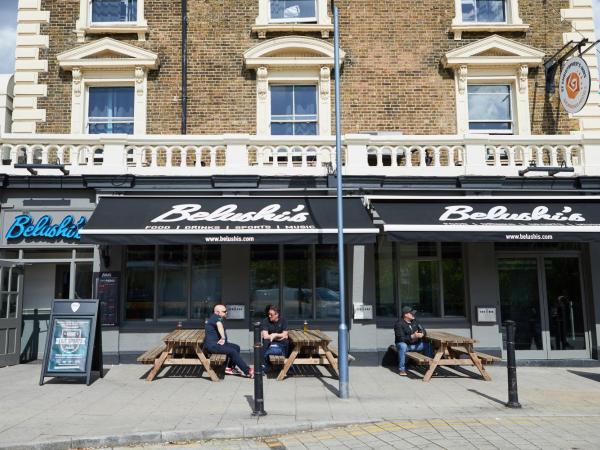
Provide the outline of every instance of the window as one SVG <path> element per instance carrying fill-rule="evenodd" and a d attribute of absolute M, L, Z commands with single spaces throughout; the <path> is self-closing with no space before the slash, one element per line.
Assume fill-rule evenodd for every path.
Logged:
<path fill-rule="evenodd" d="M 409 243 L 393 243 L 379 237 L 376 248 L 376 289 L 377 293 L 376 312 L 378 317 L 396 317 L 403 306 L 410 306 L 418 310 L 421 317 L 434 317 L 465 316 L 465 295 L 464 270 L 462 256 L 462 247 L 460 243 L 433 243 L 429 242 Z"/>
<path fill-rule="evenodd" d="M 106 23 L 129 22 L 137 22 L 137 0 L 91 0 L 91 23 Z"/>
<path fill-rule="evenodd" d="M 506 5 L 505 0 L 462 0 L 462 18 L 463 22 L 506 22 Z"/>
<path fill-rule="evenodd" d="M 271 22 L 316 22 L 316 0 L 270 0 L 270 16 Z"/>
<path fill-rule="evenodd" d="M 320 32 L 322 38 L 328 38 L 333 29 L 331 19 L 328 14 L 327 0 L 254 0 L 258 1 L 259 13 L 253 26 L 252 31 L 257 33 L 259 38 L 266 38 L 267 33 L 282 32 L 291 32 L 298 33 L 303 32 L 316 33 Z"/>
<path fill-rule="evenodd" d="M 88 94 L 89 101 L 88 114 L 88 124 L 87 129 L 89 134 L 113 134 L 118 133 L 129 134 L 133 134 L 134 126 L 134 87 L 90 87 Z"/>
<path fill-rule="evenodd" d="M 513 132 L 512 120 L 511 95 L 511 90 L 509 85 L 468 85 L 468 101 L 469 123 L 469 130 L 475 133 L 508 134 Z"/>
<path fill-rule="evenodd" d="M 84 43 L 86 35 L 93 34 L 107 35 L 118 34 L 137 34 L 138 40 L 145 41 L 148 29 L 148 25 L 144 15 L 144 4 L 145 0 L 79 0 L 80 6 L 80 11 L 78 20 L 76 21 L 75 30 L 78 43 Z"/>
<path fill-rule="evenodd" d="M 286 318 L 296 320 L 337 319 L 339 315 L 339 273 L 337 263 L 337 245 L 256 245 L 251 247 L 250 274 L 250 308 L 252 312 L 252 319 L 264 319 L 266 306 L 273 304 L 280 306 Z"/>
<path fill-rule="evenodd" d="M 317 107 L 316 86 L 306 85 L 284 85 L 280 86 L 271 86 L 271 135 L 317 135 Z"/>
<path fill-rule="evenodd" d="M 151 321 L 157 319 L 184 320 L 195 319 L 203 320 L 210 315 L 215 304 L 221 301 L 221 252 L 219 246 L 165 245 L 167 246 L 128 246 L 125 251 L 125 293 L 125 319 L 130 320 L 142 320 Z"/>

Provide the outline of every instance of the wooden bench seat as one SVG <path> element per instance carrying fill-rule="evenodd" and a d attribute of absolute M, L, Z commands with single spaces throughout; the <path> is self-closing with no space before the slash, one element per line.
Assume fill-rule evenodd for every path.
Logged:
<path fill-rule="evenodd" d="M 282 355 L 269 355 L 269 362 L 273 365 L 283 365 L 285 362 L 286 357 Z"/>
<path fill-rule="evenodd" d="M 338 352 L 337 348 L 333 347 L 329 347 L 329 349 L 333 355 L 337 360 L 338 357 Z M 350 354 L 348 354 L 348 362 L 350 363 L 354 361 L 355 361 L 355 357 L 354 357 Z"/>
<path fill-rule="evenodd" d="M 141 355 L 137 358 L 137 362 L 144 364 L 154 364 L 157 357 L 166 350 L 166 346 L 163 342 L 155 347 L 147 351 Z"/>
<path fill-rule="evenodd" d="M 227 356 L 224 354 L 222 354 L 212 353 L 209 358 L 210 364 L 212 366 L 220 366 L 224 364 L 225 364 Z"/>
<path fill-rule="evenodd" d="M 406 352 L 406 357 L 410 359 L 413 362 L 419 365 L 429 365 L 433 359 L 425 355 L 418 352 Z"/>
<path fill-rule="evenodd" d="M 491 364 L 502 361 L 502 359 L 498 357 L 480 352 L 474 352 L 483 364 Z M 468 353 L 464 347 L 449 347 L 449 351 L 457 355 L 468 355 Z"/>

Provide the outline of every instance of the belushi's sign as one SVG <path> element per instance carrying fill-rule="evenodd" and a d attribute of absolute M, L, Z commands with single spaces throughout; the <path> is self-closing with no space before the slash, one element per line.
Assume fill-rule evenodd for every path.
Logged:
<path fill-rule="evenodd" d="M 246 243 L 307 243 L 336 242 L 337 235 L 336 197 L 213 197 L 196 198 L 190 197 L 106 197 L 101 199 L 99 204 L 85 229 L 81 231 L 83 243 L 124 244 L 188 243 L 209 244 Z M 344 199 L 345 228 L 345 241 L 363 243 L 373 242 L 378 231 L 373 225 L 360 197 Z"/>
<path fill-rule="evenodd" d="M 373 206 L 384 221 L 384 229 L 393 240 L 424 240 L 465 242 L 472 241 L 507 241 L 511 240 L 534 241 L 600 241 L 600 203 L 579 197 L 572 199 L 567 198 L 529 199 L 514 198 L 508 199 L 439 199 L 385 201 L 380 199 L 373 201 Z"/>
<path fill-rule="evenodd" d="M 37 218 L 33 217 L 29 214 L 20 214 L 13 219 L 5 233 L 4 237 L 7 243 L 24 241 L 29 242 L 55 242 L 59 241 L 76 242 L 80 240 L 79 230 L 85 225 L 87 220 L 85 216 L 66 215 L 62 216 L 56 216 L 48 214 L 44 214 Z"/>

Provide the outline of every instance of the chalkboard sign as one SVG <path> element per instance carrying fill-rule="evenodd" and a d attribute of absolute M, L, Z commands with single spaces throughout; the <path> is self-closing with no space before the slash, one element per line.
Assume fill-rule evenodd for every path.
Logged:
<path fill-rule="evenodd" d="M 120 272 L 101 272 L 97 275 L 96 284 L 96 298 L 98 298 L 101 304 L 101 325 L 106 326 L 114 326 L 118 325 L 118 311 L 120 287 Z"/>
<path fill-rule="evenodd" d="M 78 377 L 86 379 L 86 385 L 90 384 L 92 371 L 97 371 L 102 378 L 102 355 L 101 332 L 97 322 L 100 311 L 100 300 L 64 300 L 54 299 L 52 306 L 50 323 L 40 379 L 40 385 L 43 385 L 45 377 Z"/>

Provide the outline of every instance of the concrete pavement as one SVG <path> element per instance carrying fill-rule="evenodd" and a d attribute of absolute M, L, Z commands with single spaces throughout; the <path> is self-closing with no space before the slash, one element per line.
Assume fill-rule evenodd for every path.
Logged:
<path fill-rule="evenodd" d="M 123 365 L 108 367 L 105 378 L 96 380 L 89 388 L 79 382 L 49 381 L 42 387 L 38 386 L 40 364 L 27 364 L 0 369 L 0 448 L 53 448 L 119 446 L 140 442 L 151 443 L 262 436 L 315 430 L 327 427 L 368 422 L 441 419 L 489 419 L 519 417 L 600 417 L 600 368 L 523 367 L 518 370 L 519 393 L 524 409 L 514 410 L 503 407 L 506 400 L 506 367 L 489 367 L 493 380 L 489 382 L 457 372 L 444 370 L 428 384 L 417 378 L 403 378 L 385 367 L 350 367 L 350 399 L 341 400 L 336 396 L 337 382 L 326 370 L 295 375 L 282 382 L 265 378 L 265 408 L 269 415 L 262 418 L 250 417 L 254 384 L 250 380 L 230 375 L 220 383 L 212 383 L 206 378 L 199 378 L 193 367 L 184 371 L 166 370 L 152 384 L 143 380 L 149 366 Z"/>

